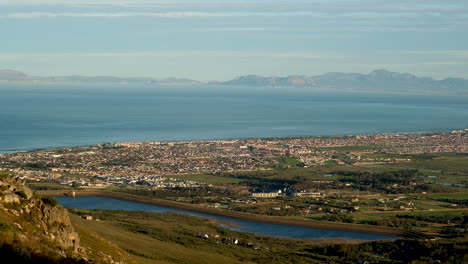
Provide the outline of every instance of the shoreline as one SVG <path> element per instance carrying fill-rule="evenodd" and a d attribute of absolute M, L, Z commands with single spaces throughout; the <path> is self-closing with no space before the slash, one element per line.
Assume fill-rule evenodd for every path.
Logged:
<path fill-rule="evenodd" d="M 129 194 L 123 193 L 94 190 L 86 190 L 84 191 L 75 191 L 77 196 L 99 196 L 129 201 L 149 204 L 189 211 L 227 217 L 243 220 L 273 224 L 299 226 L 304 227 L 330 229 L 375 234 L 393 235 L 397 237 L 404 233 L 404 230 L 388 227 L 374 226 L 344 223 L 326 222 L 313 220 L 287 219 L 280 217 L 257 215 L 240 212 L 230 211 L 222 209 L 202 207 L 195 205 L 176 202 Z M 45 191 L 35 191 L 44 196 L 71 196 L 71 191 L 65 190 L 49 190 Z"/>
<path fill-rule="evenodd" d="M 406 135 L 415 134 L 437 134 L 450 133 L 450 131 L 468 129 L 465 127 L 461 128 L 449 128 L 433 131 L 417 131 L 395 132 L 386 132 L 376 133 L 372 132 L 368 133 L 346 134 L 328 135 L 306 135 L 298 136 L 264 137 L 226 138 L 204 139 L 173 140 L 161 140 L 127 141 L 122 141 L 108 142 L 102 141 L 98 143 L 80 145 L 66 146 L 61 146 L 41 147 L 28 149 L 24 149 L 0 150 L 0 155 L 14 154 L 19 153 L 25 153 L 39 151 L 55 150 L 59 149 L 80 148 L 88 148 L 94 146 L 108 143 L 112 144 L 127 143 L 144 143 L 159 142 L 170 143 L 193 142 L 202 142 L 236 140 L 258 140 L 291 139 L 301 139 L 320 138 L 327 137 L 336 138 L 357 136 L 364 135 L 397 135 L 402 134 Z"/>

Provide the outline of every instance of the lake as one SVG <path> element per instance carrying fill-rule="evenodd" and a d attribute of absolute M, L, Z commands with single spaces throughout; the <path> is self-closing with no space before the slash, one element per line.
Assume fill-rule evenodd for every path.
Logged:
<path fill-rule="evenodd" d="M 285 88 L 221 87 L 212 86 L 184 87 L 120 87 L 36 86 L 13 86 L 0 83 L 0 153 L 46 148 L 78 146 L 109 142 L 142 141 L 172 141 L 230 139 L 269 137 L 326 136 L 355 134 L 423 132 L 448 131 L 468 126 L 468 96 L 433 94 L 337 91 Z"/>
<path fill-rule="evenodd" d="M 318 228 L 303 227 L 264 223 L 237 219 L 207 214 L 188 211 L 148 204 L 97 196 L 79 196 L 75 198 L 68 196 L 54 197 L 64 206 L 71 208 L 94 209 L 123 210 L 134 211 L 163 212 L 170 211 L 194 216 L 210 218 L 225 222 L 234 223 L 234 226 L 222 225 L 222 226 L 233 230 L 273 236 L 306 239 L 333 238 L 368 240 L 390 239 L 395 237 L 388 235 L 367 233 Z"/>

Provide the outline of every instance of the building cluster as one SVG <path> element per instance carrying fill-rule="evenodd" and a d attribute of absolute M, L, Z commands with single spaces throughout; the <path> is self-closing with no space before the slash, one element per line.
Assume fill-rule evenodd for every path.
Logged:
<path fill-rule="evenodd" d="M 181 180 L 175 178 L 171 179 L 171 175 L 184 174 L 213 173 L 231 171 L 246 171 L 268 169 L 273 165 L 281 163 L 281 157 L 288 157 L 299 162 L 304 166 L 322 165 L 329 161 L 343 164 L 405 162 L 410 160 L 403 158 L 398 159 L 390 156 L 368 155 L 372 154 L 410 154 L 440 152 L 449 152 L 468 153 L 468 130 L 458 130 L 450 133 L 412 134 L 383 134 L 334 137 L 255 139 L 206 141 L 152 142 L 132 142 L 99 144 L 87 147 L 79 147 L 6 154 L 0 155 L 0 168 L 13 171 L 19 175 L 31 180 L 55 180 L 64 185 L 77 184 L 92 187 L 141 185 L 156 188 L 188 187 L 199 186 L 200 183 Z M 293 166 L 287 163 L 282 166 Z"/>

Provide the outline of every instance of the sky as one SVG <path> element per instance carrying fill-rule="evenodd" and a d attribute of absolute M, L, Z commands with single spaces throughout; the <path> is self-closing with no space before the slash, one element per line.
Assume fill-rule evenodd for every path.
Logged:
<path fill-rule="evenodd" d="M 179 77 L 201 80 L 228 80 L 240 75 L 255 74 L 266 76 L 317 75 L 329 72 L 352 72 L 367 73 L 375 69 L 384 69 L 440 79 L 448 77 L 468 78 L 468 1 L 464 0 L 325 0 L 298 0 L 276 1 L 254 0 L 173 0 L 169 1 L 131 0 L 29 0 L 0 0 L 0 69 L 15 69 L 32 75 L 51 76 L 76 75 L 109 75 L 125 77 L 152 77 L 156 78 Z"/>

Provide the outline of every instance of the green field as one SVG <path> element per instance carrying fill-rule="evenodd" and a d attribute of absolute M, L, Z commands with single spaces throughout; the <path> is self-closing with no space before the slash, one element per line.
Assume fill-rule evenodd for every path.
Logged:
<path fill-rule="evenodd" d="M 360 151 L 371 150 L 390 149 L 394 147 L 375 145 L 354 145 L 353 146 L 349 146 L 329 147 L 313 147 L 310 149 L 319 150 L 334 150 L 343 152 Z"/>
<path fill-rule="evenodd" d="M 460 154 L 458 155 L 447 153 L 440 153 L 442 154 L 424 155 L 410 155 L 413 161 L 406 163 L 399 163 L 393 164 L 397 166 L 414 168 L 434 170 L 438 170 L 446 172 L 457 172 L 468 173 L 468 156 Z"/>
<path fill-rule="evenodd" d="M 44 182 L 36 183 L 30 182 L 32 183 L 28 183 L 28 185 L 31 189 L 36 190 L 70 190 L 71 188 L 71 187 L 55 183 L 48 183 Z"/>
<path fill-rule="evenodd" d="M 233 178 L 220 176 L 204 174 L 180 174 L 178 175 L 165 175 L 165 177 L 170 178 L 174 178 L 192 181 L 200 182 L 208 184 L 217 185 L 226 185 L 239 183 L 242 179 Z"/>
<path fill-rule="evenodd" d="M 455 193 L 445 193 L 427 194 L 423 196 L 429 198 L 434 199 L 447 199 L 460 200 L 464 200 L 468 199 L 468 190 L 467 192 L 465 188 L 465 192 Z"/>

